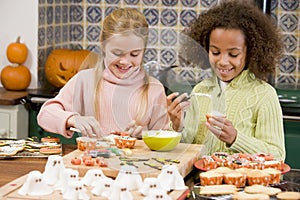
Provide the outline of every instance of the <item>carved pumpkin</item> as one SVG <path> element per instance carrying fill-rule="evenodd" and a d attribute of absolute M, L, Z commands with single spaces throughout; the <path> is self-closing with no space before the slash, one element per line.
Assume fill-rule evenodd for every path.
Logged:
<path fill-rule="evenodd" d="M 60 88 L 64 86 L 70 78 L 71 79 L 79 70 L 83 69 L 92 68 L 96 65 L 98 58 L 97 54 L 87 50 L 80 50 L 60 49 L 56 49 L 51 52 L 48 57 L 46 61 L 45 68 L 45 74 L 47 79 L 49 83 L 56 87 Z"/>
<path fill-rule="evenodd" d="M 9 61 L 12 63 L 21 65 L 22 64 L 26 61 L 28 53 L 28 51 L 27 47 L 24 43 L 20 43 L 20 36 L 19 36 L 16 41 L 17 42 L 11 43 L 9 44 L 7 48 L 6 54 Z"/>
<path fill-rule="evenodd" d="M 20 65 L 12 66 L 14 65 L 9 65 L 5 67 L 4 67 L 1 72 L 1 82 L 4 88 L 5 88 L 8 90 L 14 90 L 16 91 L 21 90 L 25 90 L 29 85 L 31 81 L 31 74 L 29 70 L 26 66 Z"/>

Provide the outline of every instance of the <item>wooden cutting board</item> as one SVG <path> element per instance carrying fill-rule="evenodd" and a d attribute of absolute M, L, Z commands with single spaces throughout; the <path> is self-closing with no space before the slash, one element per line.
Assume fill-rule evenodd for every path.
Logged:
<path fill-rule="evenodd" d="M 154 160 L 153 158 L 164 158 L 173 159 L 181 162 L 177 164 L 173 163 L 173 164 L 178 166 L 180 174 L 184 177 L 192 171 L 194 162 L 196 162 L 199 158 L 202 145 L 196 144 L 191 144 L 179 143 L 176 148 L 171 151 L 165 152 L 152 151 L 146 146 L 142 140 L 138 140 L 135 145 L 134 149 L 132 149 L 132 155 L 127 157 L 135 158 L 150 159 L 147 161 L 138 161 L 133 163 L 139 168 L 137 168 L 143 179 L 147 177 L 156 177 L 160 172 L 160 170 L 152 168 L 144 164 L 144 162 L 160 166 L 164 165 Z M 79 171 L 79 176 L 84 176 L 89 169 L 96 168 L 101 168 L 96 166 L 85 166 L 84 164 L 78 165 L 71 165 L 71 159 L 75 157 L 80 157 L 85 152 L 78 150 L 76 150 L 64 156 L 63 159 L 64 163 L 67 168 L 71 168 Z M 106 176 L 114 178 L 116 177 L 121 166 L 121 162 L 118 156 L 113 156 L 104 160 L 108 163 L 108 167 L 101 167 L 102 171 Z"/>

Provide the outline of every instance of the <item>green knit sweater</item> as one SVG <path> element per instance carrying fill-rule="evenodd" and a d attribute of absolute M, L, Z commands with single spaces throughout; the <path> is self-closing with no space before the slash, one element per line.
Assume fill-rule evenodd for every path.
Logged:
<path fill-rule="evenodd" d="M 202 81 L 193 88 L 193 92 L 198 92 L 210 94 L 211 98 L 204 96 L 196 96 L 191 99 L 191 105 L 186 112 L 183 134 L 183 142 L 191 143 L 204 144 L 202 155 L 210 155 L 215 152 L 227 152 L 231 154 L 238 152 L 248 153 L 252 154 L 257 153 L 271 153 L 276 158 L 285 160 L 285 150 L 283 124 L 282 112 L 275 89 L 267 83 L 256 79 L 254 74 L 246 70 L 228 84 L 223 91 L 217 81 L 216 77 Z M 205 126 L 206 118 L 206 114 L 212 112 L 212 110 L 225 113 L 227 119 L 231 121 L 238 133 L 235 142 L 229 147 L 210 132 Z"/>

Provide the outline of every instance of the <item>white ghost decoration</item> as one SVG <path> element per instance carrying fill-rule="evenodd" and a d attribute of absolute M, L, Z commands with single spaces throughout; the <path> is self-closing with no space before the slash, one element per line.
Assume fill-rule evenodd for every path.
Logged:
<path fill-rule="evenodd" d="M 73 181 L 77 181 L 79 178 L 79 174 L 78 170 L 70 169 L 72 168 L 66 168 L 63 172 L 62 178 L 58 180 L 58 182 L 54 185 L 54 189 L 57 190 L 61 190 L 62 194 L 68 185 L 68 183 L 72 182 Z"/>
<path fill-rule="evenodd" d="M 69 182 L 67 187 L 64 193 L 63 194 L 63 199 L 68 200 L 89 200 L 90 198 L 87 193 L 87 191 L 85 187 L 84 189 L 84 185 L 81 181 L 77 180 L 79 181 L 75 181 Z"/>
<path fill-rule="evenodd" d="M 179 172 L 177 167 L 174 165 L 164 165 L 161 172 L 157 177 L 162 186 L 166 191 L 175 190 L 183 190 L 187 188 L 185 185 L 184 180 L 184 179 Z"/>
<path fill-rule="evenodd" d="M 112 189 L 114 182 L 115 181 L 111 178 L 107 177 L 104 178 L 100 179 L 102 180 L 97 180 L 94 187 L 91 191 L 91 193 L 97 196 L 101 196 L 109 198 L 108 197 Z"/>
<path fill-rule="evenodd" d="M 133 198 L 132 194 L 131 193 L 128 189 L 126 185 L 121 185 L 120 183 L 116 182 L 115 181 L 112 187 L 111 191 L 108 196 L 107 198 L 110 200 L 132 200 Z"/>
<path fill-rule="evenodd" d="M 18 191 L 18 194 L 23 195 L 37 196 L 48 195 L 52 193 L 53 191 L 53 190 L 43 179 L 42 173 L 39 171 L 36 170 L 29 172 L 27 178 L 25 182 L 22 186 Z"/>
<path fill-rule="evenodd" d="M 62 178 L 63 172 L 65 168 L 63 161 L 62 156 L 58 155 L 50 155 L 45 166 L 45 169 L 43 173 L 43 177 L 45 181 L 46 181 L 48 185 L 53 185 L 55 184 Z"/>
<path fill-rule="evenodd" d="M 145 178 L 141 187 L 139 191 L 142 195 L 147 196 L 151 190 L 158 189 L 162 189 L 164 190 L 160 184 L 157 178 L 153 177 L 147 177 L 149 178 Z"/>
<path fill-rule="evenodd" d="M 115 180 L 115 182 L 117 182 L 121 184 L 122 185 L 126 185 L 127 189 L 131 191 L 134 190 L 139 190 L 143 182 L 141 177 L 136 167 L 129 165 L 123 165 L 120 169 L 120 170 Z"/>
<path fill-rule="evenodd" d="M 95 182 L 98 180 L 100 180 L 104 178 L 107 178 L 104 174 L 102 170 L 100 169 L 89 169 L 81 180 L 84 184 L 84 185 L 89 186 L 95 186 Z"/>
<path fill-rule="evenodd" d="M 164 189 L 155 189 L 150 191 L 149 195 L 142 199 L 145 200 L 172 200 L 172 199 L 167 193 Z"/>

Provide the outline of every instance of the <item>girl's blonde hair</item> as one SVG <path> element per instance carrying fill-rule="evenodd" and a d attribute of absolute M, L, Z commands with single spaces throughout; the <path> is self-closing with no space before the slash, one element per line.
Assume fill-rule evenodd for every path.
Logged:
<path fill-rule="evenodd" d="M 95 81 L 94 110 L 96 119 L 100 120 L 100 112 L 99 110 L 100 106 L 99 101 L 101 84 L 102 78 L 102 74 L 105 67 L 103 61 L 105 55 L 103 51 L 105 44 L 110 38 L 116 35 L 121 35 L 129 33 L 133 33 L 139 37 L 143 38 L 145 48 L 148 40 L 148 34 L 149 30 L 147 21 L 144 15 L 135 8 L 122 8 L 115 10 L 111 13 L 104 19 L 101 33 L 100 37 L 100 41 L 102 52 L 99 61 L 96 66 L 95 71 Z M 148 102 L 149 75 L 145 75 L 144 84 L 141 91 L 142 102 L 138 104 L 136 121 L 139 125 L 141 121 L 147 110 Z"/>

